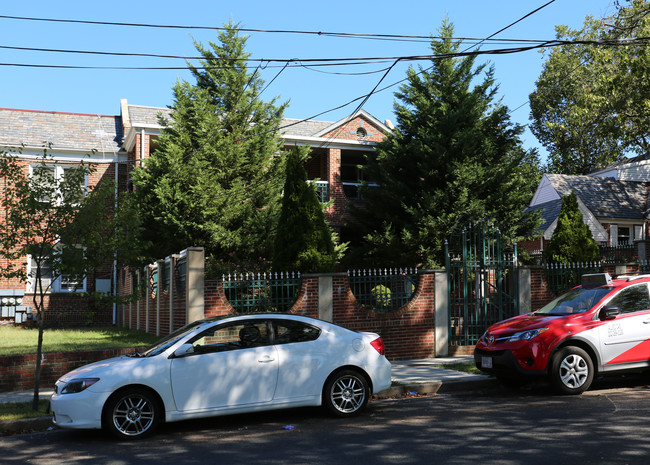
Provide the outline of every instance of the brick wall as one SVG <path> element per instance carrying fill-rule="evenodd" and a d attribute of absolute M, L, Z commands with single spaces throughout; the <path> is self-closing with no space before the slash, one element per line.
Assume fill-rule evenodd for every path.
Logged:
<path fill-rule="evenodd" d="M 57 379 L 66 373 L 76 368 L 93 362 L 131 353 L 136 349 L 131 348 L 127 349 L 112 349 L 55 353 L 46 353 L 42 355 L 40 382 L 40 388 L 53 387 Z M 16 355 L 0 356 L 0 392 L 7 392 L 33 389 L 36 359 L 36 354 L 29 354 L 25 355 Z"/>
<path fill-rule="evenodd" d="M 83 325 L 96 326 L 104 326 L 112 324 L 112 307 L 108 305 L 101 305 L 90 302 L 87 298 L 83 298 L 74 293 L 58 293 L 52 292 L 47 295 L 44 304 L 44 314 L 45 324 L 49 326 L 79 326 Z M 88 186 L 92 191 L 103 179 L 113 181 L 115 177 L 115 163 L 101 163 L 95 165 L 96 171 L 90 174 L 88 180 Z M 111 264 L 107 263 L 106 267 L 97 271 L 86 278 L 86 291 L 91 292 L 95 291 L 95 280 L 99 278 L 112 279 L 112 271 Z M 1 278 L 0 283 L 0 289 L 21 289 L 26 290 L 27 285 L 18 278 Z M 35 314 L 34 293 L 26 292 L 23 301 L 23 305 L 32 307 Z M 26 159 L 19 161 L 26 177 L 29 173 L 29 165 L 35 161 Z M 18 268 L 27 269 L 27 256 L 19 260 L 13 261 L 12 265 Z M 0 267 L 7 268 L 9 263 L 6 259 L 0 259 Z M 68 165 L 78 165 L 75 163 L 60 163 L 61 166 Z"/>
<path fill-rule="evenodd" d="M 388 359 L 395 360 L 435 357 L 434 290 L 434 273 L 423 272 L 420 276 L 420 282 L 413 299 L 399 311 L 387 314 L 378 314 L 363 308 L 356 300 L 350 288 L 346 273 L 333 275 L 333 305 L 332 322 L 353 330 L 375 332 L 383 337 Z M 319 318 L 319 275 L 305 275 L 302 280 L 301 290 L 290 313 Z M 205 292 L 205 317 L 222 316 L 236 313 L 224 295 L 221 281 L 206 281 Z"/>

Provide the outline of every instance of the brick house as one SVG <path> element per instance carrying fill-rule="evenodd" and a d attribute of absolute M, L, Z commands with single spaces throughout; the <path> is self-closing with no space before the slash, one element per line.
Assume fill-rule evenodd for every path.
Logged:
<path fill-rule="evenodd" d="M 78 163 L 82 160 L 96 164 L 98 169 L 93 179 L 88 179 L 88 188 L 92 189 L 102 177 L 107 176 L 116 179 L 120 190 L 129 189 L 129 173 L 155 150 L 156 141 L 162 130 L 158 116 L 169 117 L 171 111 L 167 108 L 131 105 L 124 98 L 120 103 L 120 116 L 95 115 L 8 109 L 0 109 L 0 150 L 16 153 L 23 151 L 20 157 L 24 162 L 25 170 L 42 155 L 44 146 L 49 144 L 48 153 L 61 163 Z M 287 119 L 282 124 L 285 149 L 298 145 L 310 145 L 312 154 L 307 167 L 309 179 L 317 184 L 321 202 L 333 201 L 326 213 L 327 222 L 338 232 L 344 235 L 348 203 L 359 201 L 357 189 L 361 181 L 358 165 L 363 163 L 364 155 L 374 152 L 374 147 L 391 129 L 389 122 L 383 123 L 362 109 L 353 115 L 336 122 Z M 47 318 L 60 323 L 82 323 L 97 313 L 82 299 L 76 298 L 74 290 L 56 281 L 52 287 Z M 0 306 L 4 295 L 13 298 L 11 310 L 6 304 L 0 319 L 25 319 L 33 292 L 33 283 L 23 284 L 16 281 L 0 280 Z M 113 292 L 117 272 L 109 267 L 105 272 L 90 277 L 78 288 L 85 291 Z M 115 310 L 102 310 L 100 318 L 93 317 L 93 323 L 109 324 L 115 321 Z M 25 256 L 24 265 L 29 272 L 30 258 Z M 18 296 L 22 299 L 21 305 L 15 306 Z"/>
<path fill-rule="evenodd" d="M 289 150 L 293 146 L 311 146 L 311 156 L 307 166 L 308 179 L 316 183 L 321 202 L 333 201 L 325 213 L 327 221 L 335 231 L 345 235 L 345 224 L 348 219 L 347 210 L 348 203 L 360 201 L 357 189 L 363 179 L 357 165 L 363 164 L 365 155 L 374 152 L 374 146 L 393 128 L 389 120 L 383 123 L 364 110 L 359 110 L 354 114 L 336 122 L 307 120 L 285 119 L 282 124 L 282 135 L 285 149 Z M 127 152 L 130 164 L 136 164 L 147 158 L 155 149 L 155 142 L 162 129 L 158 121 L 158 116 L 168 117 L 171 111 L 167 108 L 147 107 L 129 104 L 124 98 L 121 102 L 121 116 L 124 126 L 124 140 L 123 149 Z"/>
<path fill-rule="evenodd" d="M 52 175 L 56 177 L 62 176 L 66 165 L 75 165 L 82 161 L 95 164 L 98 170 L 86 179 L 86 187 L 91 191 L 103 177 L 119 180 L 124 187 L 127 177 L 126 154 L 121 148 L 122 124 L 119 116 L 98 115 L 7 109 L 0 109 L 0 151 L 18 154 L 26 174 L 34 164 L 41 160 L 46 146 L 48 154 L 60 164 L 52 167 Z M 80 322 L 91 320 L 99 325 L 112 323 L 110 310 L 91 308 L 90 304 L 76 295 L 80 291 L 93 291 L 110 292 L 113 272 L 110 267 L 72 286 L 61 277 L 53 280 L 50 275 L 43 278 L 52 284 L 48 305 L 50 323 Z M 18 280 L 0 280 L 0 314 L 2 320 L 23 321 L 28 318 L 32 306 L 34 282 L 30 281 L 25 285 Z M 25 266 L 28 273 L 31 268 L 31 259 L 28 255 L 19 266 Z"/>

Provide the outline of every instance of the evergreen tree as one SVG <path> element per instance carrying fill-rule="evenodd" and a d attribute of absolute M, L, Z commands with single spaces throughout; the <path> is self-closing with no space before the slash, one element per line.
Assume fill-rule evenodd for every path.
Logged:
<path fill-rule="evenodd" d="M 280 125 L 286 104 L 275 106 L 275 100 L 266 103 L 259 98 L 264 83 L 256 72 L 248 71 L 245 48 L 247 38 L 239 35 L 237 27 L 229 23 L 219 35 L 219 43 L 206 48 L 195 42 L 195 46 L 203 58 L 198 66 L 188 65 L 196 84 L 180 81 L 173 88 L 174 99 L 170 121 L 160 120 L 164 128 L 156 149 L 146 162 L 146 166 L 135 170 L 133 176 L 142 216 L 153 248 L 148 253 L 153 257 L 161 257 L 191 246 L 204 246 L 207 255 L 219 262 L 250 262 L 272 255 L 272 228 L 279 210 L 282 179 L 282 157 L 275 157 L 282 147 L 276 131 Z"/>
<path fill-rule="evenodd" d="M 556 228 L 545 252 L 545 260 L 549 263 L 565 263 L 596 262 L 600 260 L 600 252 L 598 247 L 588 226 L 584 223 L 583 218 L 578 205 L 577 197 L 573 192 L 562 199 L 562 204 L 558 219 Z"/>
<path fill-rule="evenodd" d="M 356 259 L 383 265 L 422 264 L 426 266 L 438 266 L 444 262 L 443 253 L 444 241 L 465 222 L 481 218 L 490 219 L 500 227 L 505 238 L 513 239 L 522 230 L 531 229 L 531 221 L 523 221 L 522 213 L 533 192 L 539 177 L 539 164 L 536 153 L 523 150 L 519 136 L 524 129 L 510 121 L 507 108 L 495 100 L 498 87 L 494 84 L 493 69 L 474 65 L 474 57 L 455 58 L 461 44 L 452 40 L 454 29 L 451 23 L 444 21 L 438 35 L 444 39 L 433 39 L 431 43 L 434 57 L 430 69 L 408 69 L 408 80 L 395 95 L 396 128 L 377 148 L 376 157 L 368 157 L 364 177 L 378 184 L 378 188 L 365 185 L 361 190 L 366 205 L 353 209 L 359 221 L 356 227 L 363 239 L 352 255 Z"/>
<path fill-rule="evenodd" d="M 289 153 L 286 164 L 286 174 L 280 219 L 278 223 L 273 267 L 277 270 L 298 270 L 302 272 L 331 272 L 336 262 L 335 249 L 331 231 L 327 224 L 313 185 L 307 183 L 307 174 L 303 163 L 308 154 L 308 147 L 296 147 Z"/>

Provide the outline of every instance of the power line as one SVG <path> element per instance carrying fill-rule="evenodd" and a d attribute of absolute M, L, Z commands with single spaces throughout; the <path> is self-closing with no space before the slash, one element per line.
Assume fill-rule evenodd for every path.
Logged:
<path fill-rule="evenodd" d="M 265 33 L 311 35 L 325 37 L 361 39 L 367 39 L 408 41 L 429 42 L 433 39 L 445 39 L 442 37 L 437 37 L 429 35 L 378 34 L 374 33 L 356 33 L 298 30 L 291 30 L 248 28 L 242 28 L 236 27 L 239 31 L 247 33 Z M 216 31 L 228 30 L 226 27 L 160 24 L 116 22 L 85 20 L 32 17 L 0 15 L 0 19 L 27 21 L 106 26 L 164 29 L 211 30 Z M 536 42 L 536 40 L 524 39 L 494 39 L 500 42 Z M 481 42 L 493 39 L 465 37 L 456 39 L 460 40 Z"/>
<path fill-rule="evenodd" d="M 387 57 L 322 58 L 293 58 L 289 59 L 275 58 L 259 58 L 235 59 L 239 61 L 276 63 L 279 65 L 288 63 L 290 67 L 304 67 L 304 62 L 309 62 L 311 67 L 362 65 L 393 61 L 422 61 L 484 55 L 504 55 L 524 52 L 544 48 L 549 48 L 572 45 L 612 46 L 610 47 L 640 45 L 645 46 L 650 41 L 650 37 L 639 37 L 635 38 L 597 40 L 552 40 L 522 47 L 467 51 L 440 55 L 411 55 Z M 52 65 L 44 64 L 3 62 L 0 66 L 30 67 L 37 68 L 105 70 L 182 70 L 189 68 L 186 66 L 105 66 L 77 65 Z M 195 67 L 199 70 L 203 67 Z M 199 57 L 195 59 L 203 59 Z"/>

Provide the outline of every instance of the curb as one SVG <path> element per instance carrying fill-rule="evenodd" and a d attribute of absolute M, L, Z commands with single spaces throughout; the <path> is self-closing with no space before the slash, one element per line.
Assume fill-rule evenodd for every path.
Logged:
<path fill-rule="evenodd" d="M 447 381 L 445 382 L 438 381 L 418 383 L 414 383 L 396 386 L 389 388 L 372 396 L 376 399 L 382 399 L 417 394 L 440 394 L 475 390 L 495 387 L 499 385 L 498 381 L 494 378 L 481 378 L 483 379 Z"/>
<path fill-rule="evenodd" d="M 0 421 L 0 436 L 3 436 L 15 434 L 21 434 L 46 431 L 49 428 L 54 426 L 51 415 L 44 417 L 39 417 L 14 420 L 8 420 Z"/>

